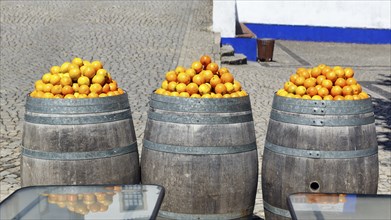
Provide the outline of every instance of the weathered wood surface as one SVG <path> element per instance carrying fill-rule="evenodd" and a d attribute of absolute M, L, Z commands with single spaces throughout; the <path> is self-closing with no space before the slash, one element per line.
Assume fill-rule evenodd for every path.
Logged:
<path fill-rule="evenodd" d="M 120 97 L 101 99 L 88 99 L 73 101 L 65 100 L 61 101 L 48 99 L 28 99 L 26 103 L 26 119 L 24 126 L 22 145 L 21 172 L 22 186 L 37 185 L 58 185 L 65 184 L 69 185 L 82 184 L 115 184 L 140 183 L 139 159 L 137 149 L 136 137 L 130 111 L 127 95 L 125 94 Z"/>
<path fill-rule="evenodd" d="M 287 197 L 291 193 L 302 192 L 343 193 L 355 193 L 376 194 L 378 179 L 378 160 L 376 135 L 374 122 L 361 125 L 318 126 L 304 125 L 293 122 L 291 123 L 278 121 L 271 118 L 268 127 L 262 165 L 262 189 L 264 202 L 273 207 L 265 208 L 265 219 L 290 219 L 282 216 L 288 212 Z M 342 117 L 353 123 L 357 119 L 369 117 L 373 117 L 373 112 L 344 115 L 336 115 L 328 114 L 320 115 L 303 114 L 280 111 L 279 113 L 289 116 L 293 115 L 305 118 L 320 118 L 324 121 L 338 119 Z M 311 155 L 291 155 L 289 151 L 283 152 L 269 148 L 270 144 L 290 148 L 297 152 L 311 152 Z M 271 111 L 278 111 L 274 107 Z M 332 152 L 336 154 L 327 154 Z"/>
<path fill-rule="evenodd" d="M 195 110 L 189 109 L 178 111 L 192 103 L 185 103 L 189 99 L 170 97 L 163 99 L 153 100 L 156 95 L 152 95 L 152 102 L 144 134 L 144 142 L 141 160 L 141 176 L 143 184 L 156 184 L 164 186 L 166 190 L 165 198 L 161 207 L 160 216 L 168 218 L 194 219 L 198 218 L 221 219 L 230 219 L 251 216 L 254 208 L 258 177 L 258 155 L 256 150 L 254 125 L 251 113 L 250 99 L 237 99 L 246 102 L 250 109 L 236 111 L 238 103 L 233 99 L 220 103 L 218 99 L 209 100 L 191 99 L 191 101 L 196 101 Z M 214 118 L 215 122 L 209 122 L 204 118 Z M 213 106 L 226 110 L 213 110 Z M 243 120 L 233 124 L 232 120 Z M 161 105 L 166 107 L 156 108 Z M 171 102 L 177 102 L 174 106 Z M 239 119 L 235 119 L 237 115 Z"/>

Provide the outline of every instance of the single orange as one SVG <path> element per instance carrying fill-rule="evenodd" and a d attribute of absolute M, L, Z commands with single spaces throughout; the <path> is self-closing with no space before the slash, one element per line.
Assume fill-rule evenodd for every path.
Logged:
<path fill-rule="evenodd" d="M 223 74 L 223 76 L 222 74 L 220 78 L 222 83 L 226 83 L 228 82 L 233 83 L 234 79 L 233 75 L 231 73 L 227 72 Z"/>
<path fill-rule="evenodd" d="M 343 96 L 342 95 L 338 95 L 334 97 L 333 100 L 340 101 L 341 100 L 345 100 Z"/>
<path fill-rule="evenodd" d="M 62 90 L 62 94 L 65 95 L 69 94 L 73 94 L 74 92 L 73 88 L 69 85 L 64 85 L 66 86 L 63 86 Z"/>
<path fill-rule="evenodd" d="M 327 88 L 328 90 L 332 90 L 331 89 L 333 85 L 333 82 L 331 80 L 327 79 L 326 79 L 324 80 L 323 80 L 321 84 L 323 88 L 324 87 Z"/>
<path fill-rule="evenodd" d="M 207 67 L 212 61 L 210 56 L 206 55 L 202 55 L 204 56 L 201 56 L 200 61 L 201 62 L 203 66 Z"/>
<path fill-rule="evenodd" d="M 214 74 L 211 70 L 203 70 L 202 72 L 201 70 L 201 75 L 202 73 L 204 77 L 206 82 L 210 82 L 211 78 L 215 75 Z"/>
<path fill-rule="evenodd" d="M 327 79 L 333 81 L 331 82 L 335 82 L 337 80 L 337 76 L 335 72 L 333 71 L 329 71 L 331 72 L 326 73 L 326 77 Z"/>
<path fill-rule="evenodd" d="M 217 84 L 221 83 L 221 80 L 218 75 L 214 75 L 210 80 L 210 85 L 214 88 Z"/>
<path fill-rule="evenodd" d="M 216 94 L 220 94 L 225 95 L 223 94 L 227 93 L 227 89 L 225 85 L 222 83 L 220 83 L 216 85 L 214 89 L 214 90 Z"/>
<path fill-rule="evenodd" d="M 342 88 L 339 86 L 333 86 L 331 90 L 330 89 L 330 94 L 335 97 L 336 96 L 341 95 L 342 93 Z"/>
<path fill-rule="evenodd" d="M 227 72 L 231 72 L 227 69 L 229 68 L 223 67 L 218 70 L 218 75 L 220 76 Z"/>
<path fill-rule="evenodd" d="M 346 100 L 346 96 L 349 95 L 353 95 L 353 91 L 352 87 L 347 85 L 348 86 L 345 86 L 341 89 L 343 89 L 342 93 L 345 97 Z"/>
<path fill-rule="evenodd" d="M 179 84 L 176 82 L 172 81 L 168 83 L 167 91 L 174 92 L 172 91 L 176 91 L 176 86 Z"/>
<path fill-rule="evenodd" d="M 95 71 L 99 71 L 98 70 L 103 68 L 103 64 L 100 62 L 102 61 L 96 60 L 90 63 L 92 64 L 90 66 L 94 68 Z"/>
<path fill-rule="evenodd" d="M 206 68 L 206 70 L 211 70 L 213 73 L 214 74 L 218 72 L 219 68 L 218 64 L 212 62 L 208 64 Z"/>
<path fill-rule="evenodd" d="M 183 83 L 179 83 L 178 85 L 177 83 L 175 90 L 179 93 L 185 92 L 186 90 L 187 84 Z"/>
<path fill-rule="evenodd" d="M 294 82 L 295 85 L 299 86 L 303 85 L 306 79 L 302 76 L 298 76 L 298 78 L 297 76 Z"/>
<path fill-rule="evenodd" d="M 196 83 L 198 86 L 205 83 L 205 78 L 203 74 L 197 74 L 192 78 L 192 82 Z"/>
<path fill-rule="evenodd" d="M 196 61 L 192 63 L 191 68 L 195 70 L 197 72 L 195 73 L 199 73 L 203 70 L 203 66 L 201 62 L 197 61 Z"/>
<path fill-rule="evenodd" d="M 345 95 L 344 98 L 346 100 L 354 100 L 353 96 L 351 95 Z"/>
<path fill-rule="evenodd" d="M 323 97 L 323 100 L 333 100 L 333 96 L 331 95 L 327 95 Z"/>
<path fill-rule="evenodd" d="M 345 76 L 344 70 L 341 68 L 337 69 L 334 69 L 335 74 L 336 72 L 337 78 L 344 78 Z"/>
<path fill-rule="evenodd" d="M 314 95 L 314 97 L 313 95 L 311 99 L 314 100 L 322 100 L 322 97 L 318 95 Z"/>
<path fill-rule="evenodd" d="M 359 95 L 361 99 L 365 99 L 369 98 L 369 95 L 365 92 L 361 92 Z"/>
<path fill-rule="evenodd" d="M 349 67 L 344 69 L 345 75 L 346 78 L 350 78 L 354 76 L 354 70 L 351 68 Z"/>
<path fill-rule="evenodd" d="M 329 90 L 327 88 L 323 87 L 318 90 L 318 95 L 322 97 L 324 97 L 328 95 L 329 95 Z"/>
<path fill-rule="evenodd" d="M 59 66 L 53 66 L 50 68 L 50 72 L 53 74 L 56 74 L 60 73 L 61 69 L 61 67 Z"/>
<path fill-rule="evenodd" d="M 357 84 L 357 81 L 353 78 L 350 78 L 346 79 L 346 84 L 349 85 L 353 85 Z"/>
<path fill-rule="evenodd" d="M 293 83 L 295 83 L 296 78 L 300 76 L 296 74 L 292 74 L 290 77 L 290 81 Z"/>
<path fill-rule="evenodd" d="M 311 77 L 309 78 L 308 78 L 305 80 L 303 85 L 307 88 L 316 86 L 316 79 Z"/>
<path fill-rule="evenodd" d="M 346 80 L 343 78 L 338 78 L 334 83 L 334 85 L 339 86 L 342 88 L 346 85 Z"/>
<path fill-rule="evenodd" d="M 190 76 L 186 73 L 184 72 L 180 72 L 182 73 L 179 73 L 177 77 L 177 81 L 180 83 L 189 84 L 191 80 Z"/>
<path fill-rule="evenodd" d="M 177 75 L 175 71 L 170 71 L 166 73 L 165 77 L 168 82 L 175 82 L 177 79 Z"/>
<path fill-rule="evenodd" d="M 186 73 L 191 77 L 189 78 L 193 78 L 193 77 L 196 73 L 196 71 L 194 69 L 190 68 L 186 70 L 185 73 Z"/>
<path fill-rule="evenodd" d="M 322 75 L 326 76 L 327 73 L 332 71 L 332 68 L 328 66 L 327 66 L 323 68 L 321 72 L 322 74 Z"/>
<path fill-rule="evenodd" d="M 313 96 L 318 94 L 318 90 L 314 87 L 309 87 L 308 89 L 307 87 L 306 93 L 310 96 L 312 97 Z"/>
<path fill-rule="evenodd" d="M 321 76 L 321 69 L 318 67 L 314 67 L 313 69 L 312 67 L 311 76 L 312 77 L 317 78 L 320 74 Z"/>
<path fill-rule="evenodd" d="M 90 89 L 88 85 L 81 85 L 79 88 L 79 94 L 84 94 L 88 95 L 90 93 Z"/>
<path fill-rule="evenodd" d="M 177 66 L 175 69 L 175 71 L 177 74 L 182 73 L 186 71 L 186 68 L 182 66 Z"/>
<path fill-rule="evenodd" d="M 322 84 L 322 81 L 326 79 L 326 76 L 322 75 L 319 75 L 316 79 L 317 84 L 320 85 Z"/>
<path fill-rule="evenodd" d="M 194 95 L 192 94 L 197 94 L 198 92 L 198 84 L 191 82 L 193 83 L 189 83 L 186 87 L 186 92 L 189 93 L 190 96 Z"/>

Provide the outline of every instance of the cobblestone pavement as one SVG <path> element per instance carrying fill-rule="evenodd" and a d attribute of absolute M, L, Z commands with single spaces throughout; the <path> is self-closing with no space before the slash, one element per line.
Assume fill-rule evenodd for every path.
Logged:
<path fill-rule="evenodd" d="M 1 30 L 1 74 L 0 101 L 1 105 L 0 174 L 0 201 L 20 187 L 20 148 L 23 129 L 24 107 L 27 94 L 32 91 L 34 81 L 41 77 L 53 65 L 57 65 L 76 56 L 89 60 L 101 59 L 109 71 L 118 82 L 120 87 L 128 91 L 140 153 L 148 105 L 148 98 L 152 91 L 159 86 L 165 72 L 179 65 L 187 66 L 203 54 L 210 54 L 219 63 L 218 35 L 210 31 L 212 23 L 212 1 L 117 1 L 85 1 L 81 2 L 61 1 L 2 1 L 0 6 Z M 374 98 L 379 147 L 379 160 L 380 168 L 379 193 L 391 195 L 391 129 L 391 102 L 390 98 L 391 68 L 390 45 L 364 45 L 278 41 L 275 46 L 274 57 L 275 62 L 261 63 L 251 62 L 247 65 L 235 66 L 227 66 L 250 94 L 256 127 L 256 133 L 259 150 L 260 164 L 273 93 L 282 85 L 292 71 L 299 66 L 309 66 L 324 63 L 331 65 L 351 66 L 356 70 L 358 79 Z M 254 213 L 263 218 L 261 183 L 259 183 Z"/>

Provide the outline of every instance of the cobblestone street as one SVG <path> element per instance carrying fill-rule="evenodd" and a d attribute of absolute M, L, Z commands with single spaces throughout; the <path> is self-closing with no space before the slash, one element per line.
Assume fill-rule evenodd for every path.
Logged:
<path fill-rule="evenodd" d="M 220 62 L 219 34 L 211 32 L 212 22 L 212 1 L 84 1 L 80 2 L 66 1 L 2 1 L 0 5 L 1 33 L 1 73 L 0 98 L 1 108 L 0 133 L 0 201 L 20 187 L 20 155 L 26 97 L 33 89 L 35 82 L 54 65 L 58 65 L 77 56 L 87 60 L 101 60 L 121 88 L 128 92 L 139 150 L 141 154 L 143 134 L 147 117 L 148 99 L 153 90 L 159 87 L 165 73 L 179 65 L 187 67 L 204 54 L 210 54 L 215 62 Z M 355 77 L 373 98 L 379 147 L 379 194 L 391 194 L 391 45 L 373 45 L 324 43 L 287 41 L 276 41 L 274 52 L 274 62 L 266 63 L 249 62 L 245 65 L 226 65 L 250 95 L 255 124 L 260 168 L 265 137 L 274 94 L 297 68 L 303 66 L 309 67 L 324 63 L 331 66 L 339 65 L 352 67 L 356 73 Z M 261 174 L 260 173 L 254 214 L 264 219 L 261 185 Z"/>

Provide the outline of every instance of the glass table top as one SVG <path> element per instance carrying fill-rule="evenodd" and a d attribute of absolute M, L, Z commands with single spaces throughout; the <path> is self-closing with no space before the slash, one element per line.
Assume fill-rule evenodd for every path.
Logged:
<path fill-rule="evenodd" d="M 391 195 L 377 195 L 355 194 L 310 193 L 296 193 L 288 196 L 288 203 L 292 219 L 297 220 L 305 219 L 308 220 L 316 220 L 339 219 L 343 220 L 354 219 L 379 220 L 384 219 L 391 220 Z"/>
<path fill-rule="evenodd" d="M 157 185 L 90 185 L 88 186 L 34 186 L 21 188 L 13 193 L 0 203 L 0 219 L 65 219 L 82 219 L 86 220 L 109 219 L 117 220 L 122 219 L 155 219 L 158 212 L 164 196 L 164 188 Z"/>

